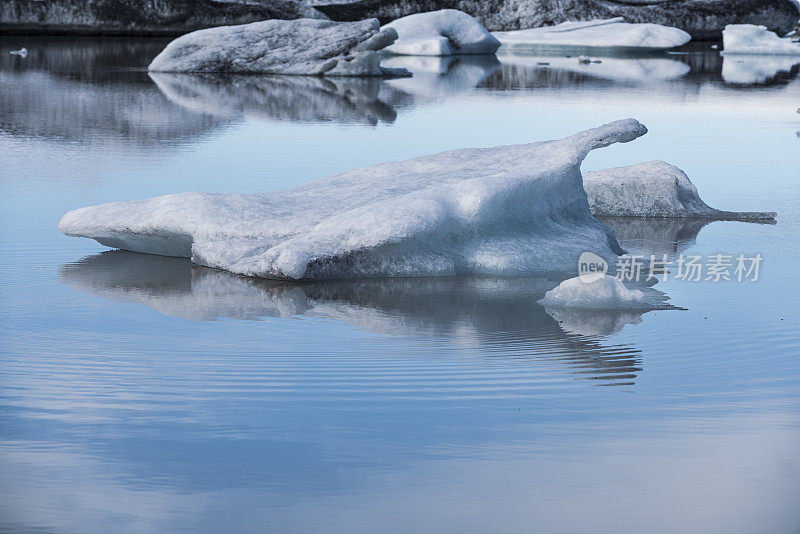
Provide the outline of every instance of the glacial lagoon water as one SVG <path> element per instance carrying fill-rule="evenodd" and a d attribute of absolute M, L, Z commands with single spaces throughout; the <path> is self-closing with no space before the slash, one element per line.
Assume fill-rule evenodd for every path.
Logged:
<path fill-rule="evenodd" d="M 532 51 L 489 58 L 392 58 L 388 63 L 414 70 L 415 78 L 388 81 L 300 78 L 149 76 L 143 69 L 165 42 L 142 39 L 0 39 L 0 529 L 15 532 L 572 532 L 797 533 L 800 526 L 800 314 L 798 307 L 800 248 L 800 83 L 797 64 L 756 58 L 723 59 L 705 43 L 679 53 L 641 56 L 598 54 L 599 63 L 581 65 L 562 51 Z M 611 220 L 624 246 L 639 255 L 763 255 L 758 281 L 662 281 L 656 285 L 684 310 L 641 312 L 568 312 L 544 309 L 535 301 L 555 283 L 549 280 L 481 277 L 326 282 L 301 285 L 249 279 L 195 266 L 186 260 L 106 250 L 92 241 L 67 238 L 55 231 L 60 215 L 75 207 L 190 190 L 252 192 L 292 187 L 336 171 L 467 146 L 489 146 L 556 138 L 623 117 L 637 117 L 651 130 L 643 139 L 592 153 L 584 171 L 661 158 L 684 169 L 710 205 L 721 209 L 777 211 L 777 224 Z M 22 45 L 30 51 L 25 59 L 7 53 Z"/>

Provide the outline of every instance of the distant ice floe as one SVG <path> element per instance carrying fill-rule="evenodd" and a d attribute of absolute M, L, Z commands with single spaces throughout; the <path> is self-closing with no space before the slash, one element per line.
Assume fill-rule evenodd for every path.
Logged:
<path fill-rule="evenodd" d="M 668 49 L 683 45 L 691 40 L 691 36 L 681 29 L 653 24 L 625 23 L 622 17 L 602 20 L 565 22 L 558 25 L 511 31 L 497 31 L 492 34 L 506 47 L 552 46 L 567 47 L 629 48 Z"/>
<path fill-rule="evenodd" d="M 385 49 L 388 52 L 401 55 L 444 56 L 460 54 L 495 54 L 501 43 L 474 18 L 468 14 L 454 9 L 445 9 L 437 11 L 414 14 L 396 19 L 382 28 L 395 30 L 399 38 Z"/>
<path fill-rule="evenodd" d="M 187 110 L 228 119 L 247 117 L 298 122 L 328 122 L 376 124 L 380 122 L 392 123 L 398 115 L 393 107 L 381 99 L 380 94 L 383 81 L 372 77 L 345 77 L 335 78 L 300 76 L 266 76 L 160 73 L 149 73 L 151 77 L 161 91 L 169 100 Z"/>
<path fill-rule="evenodd" d="M 723 57 L 722 70 L 723 81 L 730 84 L 747 85 L 766 84 L 781 74 L 790 75 L 800 63 L 800 55 L 782 55 L 730 54 Z"/>
<path fill-rule="evenodd" d="M 701 199 L 695 186 L 681 169 L 662 161 L 650 161 L 629 166 L 606 169 L 600 171 L 584 173 L 583 181 L 592 212 L 595 216 L 606 217 L 684 218 L 768 221 L 774 220 L 776 214 L 772 212 L 736 212 L 719 210 L 710 207 Z"/>
<path fill-rule="evenodd" d="M 800 55 L 800 42 L 794 41 L 790 38 L 782 38 L 764 26 L 748 24 L 727 25 L 723 32 L 723 54 L 753 54 L 776 55 Z"/>
<path fill-rule="evenodd" d="M 669 309 L 674 307 L 666 303 L 668 297 L 663 293 L 651 288 L 629 289 L 617 278 L 608 275 L 604 275 L 592 281 L 586 281 L 578 277 L 565 280 L 552 290 L 546 292 L 545 296 L 538 302 L 547 308 L 605 309 Z"/>
<path fill-rule="evenodd" d="M 646 128 L 634 119 L 624 119 L 556 141 L 478 149 L 462 149 L 395 163 L 383 163 L 330 176 L 296 189 L 258 194 L 184 193 L 128 202 L 115 202 L 71 211 L 62 218 L 58 229 L 69 236 L 90 237 L 107 246 L 140 252 L 192 258 L 195 263 L 246 275 L 280 279 L 310 279 L 431 276 L 467 273 L 492 274 L 538 274 L 574 272 L 578 256 L 588 250 L 613 263 L 621 252 L 612 229 L 592 217 L 582 183 L 580 164 L 591 150 L 635 139 L 646 133 Z"/>
<path fill-rule="evenodd" d="M 149 65 L 149 71 L 156 72 L 317 75 L 334 76 L 383 76 L 377 51 L 391 44 L 398 37 L 394 29 L 381 29 L 376 19 L 353 22 L 339 22 L 311 19 L 271 20 L 236 26 L 225 26 L 193 31 L 172 41 Z"/>

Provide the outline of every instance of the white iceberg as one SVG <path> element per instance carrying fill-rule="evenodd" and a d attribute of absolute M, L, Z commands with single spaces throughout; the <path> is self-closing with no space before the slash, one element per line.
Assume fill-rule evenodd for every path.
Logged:
<path fill-rule="evenodd" d="M 381 29 L 377 18 L 355 22 L 337 22 L 313 19 L 271 20 L 235 26 L 225 26 L 194 31 L 171 41 L 147 68 L 152 72 L 321 75 L 330 76 L 383 76 L 377 51 L 392 43 L 398 37 L 394 29 Z"/>
<path fill-rule="evenodd" d="M 584 185 L 592 212 L 595 216 L 602 217 L 698 218 L 703 219 L 756 220 L 773 220 L 776 214 L 772 212 L 734 212 L 715 209 L 709 206 L 701 199 L 695 186 L 681 169 L 662 161 L 650 161 L 632 165 L 584 173 Z"/>
<path fill-rule="evenodd" d="M 501 43 L 474 18 L 466 13 L 453 9 L 445 9 L 437 11 L 414 14 L 397 19 L 384 26 L 384 29 L 394 29 L 399 36 L 394 43 L 386 48 L 388 52 L 400 55 L 444 56 L 460 54 L 495 54 Z"/>
<path fill-rule="evenodd" d="M 740 85 L 746 85 L 765 84 L 778 77 L 782 73 L 786 76 L 791 75 L 793 69 L 800 64 L 800 55 L 762 55 L 730 54 L 723 57 L 722 68 L 722 77 L 725 83 Z"/>
<path fill-rule="evenodd" d="M 580 253 L 591 251 L 613 263 L 621 252 L 612 229 L 591 217 L 579 165 L 591 150 L 619 142 L 627 142 L 646 134 L 646 128 L 635 119 L 625 119 L 554 141 L 489 148 L 456 150 L 400 162 L 384 163 L 323 178 L 296 189 L 258 194 L 184 193 L 128 202 L 116 202 L 69 211 L 59 223 L 59 230 L 67 235 L 93 238 L 105 246 L 155 254 L 189 257 L 196 263 L 246 275 L 280 279 L 306 279 L 451 275 L 461 273 L 498 274 L 537 274 L 573 272 Z"/>
<path fill-rule="evenodd" d="M 648 23 L 625 23 L 622 17 L 612 19 L 566 22 L 553 26 L 510 31 L 497 31 L 492 33 L 505 47 L 554 46 L 610 48 L 629 48 L 668 49 L 681 46 L 691 40 L 691 35 L 677 28 Z"/>
<path fill-rule="evenodd" d="M 612 276 L 605 275 L 590 282 L 585 281 L 579 277 L 567 279 L 551 290 L 546 292 L 544 298 L 537 301 L 545 307 L 587 309 L 668 309 L 673 307 L 665 303 L 668 297 L 663 293 L 651 288 L 629 289 L 619 280 Z"/>
<path fill-rule="evenodd" d="M 782 38 L 764 26 L 748 24 L 733 24 L 726 26 L 723 32 L 723 54 L 749 54 L 800 55 L 800 42 L 794 41 L 790 38 Z"/>

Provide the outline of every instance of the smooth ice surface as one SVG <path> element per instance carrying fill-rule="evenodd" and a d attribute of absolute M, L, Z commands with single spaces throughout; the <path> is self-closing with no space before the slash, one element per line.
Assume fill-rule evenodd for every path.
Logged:
<path fill-rule="evenodd" d="M 627 118 L 556 141 L 480 149 L 462 149 L 394 163 L 384 163 L 329 176 L 296 189 L 252 195 L 191 192 L 128 202 L 115 202 L 71 211 L 62 218 L 58 229 L 67 235 L 90 237 L 105 245 L 134 251 L 191 258 L 197 263 L 247 275 L 283 279 L 451 275 L 461 273 L 518 274 L 572 272 L 580 253 L 589 250 L 611 260 L 621 251 L 611 229 L 592 218 L 582 185 L 580 164 L 592 149 L 632 140 L 647 132 L 637 120 Z"/>
<path fill-rule="evenodd" d="M 764 26 L 748 24 L 728 25 L 723 32 L 723 54 L 753 54 L 800 55 L 800 42 L 793 41 L 789 38 L 782 38 Z"/>
<path fill-rule="evenodd" d="M 665 302 L 668 298 L 661 292 L 651 288 L 629 289 L 615 277 L 606 275 L 591 282 L 586 282 L 578 277 L 567 279 L 551 290 L 546 292 L 544 298 L 537 301 L 546 307 L 588 309 L 650 309 L 671 308 Z"/>
<path fill-rule="evenodd" d="M 415 14 L 397 19 L 383 27 L 397 30 L 398 39 L 385 49 L 389 52 L 401 55 L 443 56 L 459 54 L 494 54 L 500 46 L 500 42 L 473 17 L 461 11 L 452 9 L 446 9 L 437 11 Z"/>
<path fill-rule="evenodd" d="M 319 75 L 334 76 L 382 76 L 378 51 L 391 43 L 398 37 L 393 29 L 381 29 L 376 19 L 353 22 L 336 22 L 313 19 L 288 20 L 271 20 L 236 26 L 225 26 L 195 31 L 175 39 L 152 61 L 148 68 L 151 72 L 166 72 Z"/>
<path fill-rule="evenodd" d="M 524 46 L 554 46 L 643 48 L 658 49 L 667 49 L 680 46 L 690 41 L 692 36 L 677 28 L 648 23 L 625 23 L 622 17 L 602 20 L 566 22 L 553 26 L 511 31 L 498 31 L 492 33 L 505 47 Z"/>
<path fill-rule="evenodd" d="M 774 220 L 775 212 L 731 212 L 711 208 L 700 197 L 697 189 L 681 169 L 662 161 L 650 161 L 632 165 L 584 173 L 584 187 L 587 193 L 592 213 L 597 216 L 676 218 L 732 219 L 741 220 Z"/>

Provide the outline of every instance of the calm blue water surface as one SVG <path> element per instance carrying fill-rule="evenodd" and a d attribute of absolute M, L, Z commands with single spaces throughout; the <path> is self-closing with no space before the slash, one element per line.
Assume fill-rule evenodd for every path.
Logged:
<path fill-rule="evenodd" d="M 19 38 L 0 41 L 0 529 L 16 532 L 572 532 L 797 533 L 800 529 L 800 278 L 800 131 L 798 66 L 721 59 L 707 44 L 669 55 L 600 57 L 602 63 L 582 65 L 565 53 L 541 51 L 495 58 L 395 58 L 386 62 L 414 70 L 415 78 L 390 81 L 154 76 L 142 70 L 165 43 L 157 40 Z M 253 192 L 293 187 L 336 171 L 455 148 L 550 140 L 623 117 L 636 117 L 651 129 L 643 139 L 592 153 L 584 171 L 661 158 L 686 170 L 708 203 L 721 209 L 777 211 L 777 224 L 616 221 L 622 244 L 639 254 L 763 255 L 758 282 L 667 281 L 657 284 L 681 310 L 555 314 L 535 302 L 553 284 L 543 280 L 483 277 L 290 284 L 248 279 L 194 266 L 187 260 L 108 251 L 93 241 L 67 238 L 55 230 L 65 211 L 87 205 L 191 190 Z M 11 57 L 7 51 L 25 45 L 28 58 Z"/>

